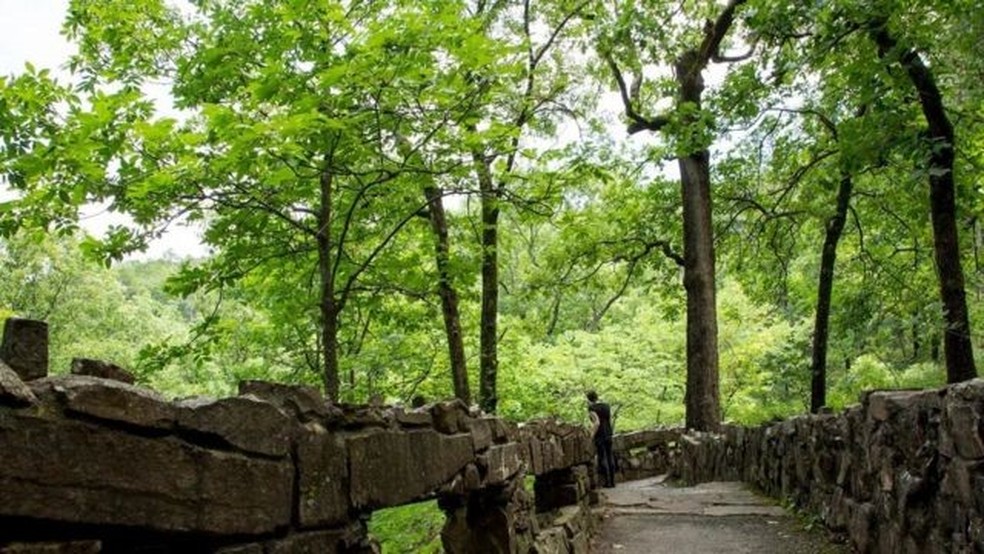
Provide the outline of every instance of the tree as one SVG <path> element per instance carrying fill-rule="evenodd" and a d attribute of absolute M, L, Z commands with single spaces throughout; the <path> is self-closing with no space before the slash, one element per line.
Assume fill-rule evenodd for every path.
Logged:
<path fill-rule="evenodd" d="M 602 48 L 616 81 L 629 123 L 627 131 L 631 134 L 643 131 L 660 132 L 671 128 L 679 134 L 677 147 L 683 211 L 684 259 L 684 285 L 687 292 L 687 427 L 699 430 L 717 430 L 721 420 L 719 391 L 715 271 L 710 182 L 710 115 L 701 108 L 704 87 L 703 72 L 710 62 L 738 61 L 744 57 L 728 57 L 721 53 L 722 45 L 734 22 L 736 12 L 745 0 L 730 0 L 713 21 L 709 20 L 697 37 L 697 46 L 684 46 L 672 62 L 677 88 L 673 111 L 667 115 L 646 118 L 638 110 L 642 74 L 629 87 L 615 58 L 616 49 L 640 50 L 646 53 L 665 46 L 657 40 L 647 46 L 645 38 L 653 29 L 614 29 L 616 35 L 630 36 L 637 32 L 636 44 L 625 45 L 603 44 Z M 638 14 L 626 5 L 619 19 L 632 22 L 639 20 L 656 26 L 654 14 Z M 633 63 L 639 64 L 639 54 L 633 54 Z"/>
<path fill-rule="evenodd" d="M 928 3 L 915 8 L 896 2 L 883 2 L 868 7 L 836 2 L 812 7 L 775 4 L 760 12 L 755 26 L 778 50 L 789 49 L 791 44 L 798 42 L 805 53 L 792 63 L 788 57 L 776 64 L 778 75 L 784 73 L 783 67 L 806 66 L 819 73 L 822 83 L 840 83 L 840 87 L 874 110 L 904 115 L 899 124 L 867 131 L 881 135 L 883 164 L 889 159 L 887 145 L 921 166 L 930 183 L 929 208 L 932 222 L 934 255 L 940 290 L 948 380 L 954 382 L 975 376 L 957 223 L 955 172 L 956 136 L 943 104 L 943 94 L 923 57 L 944 46 L 938 40 L 940 30 L 965 24 L 965 5 Z M 916 89 L 919 107 L 927 124 L 925 132 L 912 125 L 914 113 L 910 113 L 908 123 L 903 119 L 911 101 L 908 85 Z M 948 54 L 934 59 L 934 70 L 947 73 L 950 58 L 962 57 L 961 49 L 967 46 L 958 38 Z M 893 71 L 896 62 L 903 70 L 909 85 L 902 83 Z M 844 150 L 858 150 L 855 145 Z"/>
<path fill-rule="evenodd" d="M 452 272 L 450 268 L 450 250 L 447 218 L 443 203 L 443 191 L 431 183 L 424 187 L 424 196 L 428 203 L 427 214 L 434 237 L 436 266 L 438 274 L 438 293 L 440 297 L 449 353 L 449 359 L 455 396 L 467 404 L 471 405 L 471 398 L 465 354 L 458 295 L 452 283 Z"/>
<path fill-rule="evenodd" d="M 463 125 L 472 137 L 468 142 L 480 203 L 481 237 L 481 298 L 479 404 L 486 412 L 495 413 L 497 405 L 499 287 L 499 217 L 520 159 L 523 135 L 536 125 L 548 126 L 550 112 L 573 113 L 560 101 L 570 85 L 562 67 L 564 55 L 561 49 L 565 36 L 578 21 L 578 17 L 589 4 L 590 0 L 553 2 L 524 2 L 519 10 L 508 10 L 503 3 L 478 2 L 475 7 L 475 19 L 483 23 L 483 31 L 491 38 L 504 27 L 513 34 L 505 41 L 512 46 L 503 51 L 512 54 L 497 62 L 490 57 L 485 69 L 475 71 L 472 76 L 478 84 L 489 83 L 497 86 L 483 86 L 483 103 L 477 105 L 472 118 Z M 545 38 L 538 39 L 534 31 L 546 27 Z"/>
<path fill-rule="evenodd" d="M 156 297 L 148 290 L 128 286 L 118 278 L 119 270 L 106 268 L 85 257 L 80 247 L 80 236 L 47 236 L 34 232 L 21 232 L 0 241 L 0 272 L 4 277 L 0 286 L 0 319 L 7 317 L 21 317 L 44 320 L 49 324 L 51 348 L 50 365 L 52 373 L 66 373 L 74 357 L 104 359 L 133 370 L 142 381 L 147 377 L 140 366 L 139 351 L 146 343 L 184 334 L 185 329 L 181 314 L 176 305 Z"/>
<path fill-rule="evenodd" d="M 929 152 L 926 168 L 929 178 L 931 217 L 933 228 L 935 261 L 939 275 L 939 285 L 945 322 L 944 337 L 944 352 L 946 359 L 947 379 L 951 384 L 977 377 L 972 346 L 956 216 L 955 163 L 955 134 L 944 104 L 942 95 L 933 74 L 915 51 L 900 46 L 889 29 L 887 20 L 876 18 L 871 24 L 871 35 L 878 48 L 879 57 L 891 61 L 897 61 L 904 70 L 917 94 L 927 125 L 927 145 Z"/>
<path fill-rule="evenodd" d="M 461 164 L 439 147 L 452 141 L 448 130 L 461 121 L 474 91 L 458 71 L 451 71 L 444 62 L 453 59 L 455 70 L 469 70 L 472 27 L 459 25 L 462 6 L 455 3 L 386 7 L 378 3 L 301 5 L 287 2 L 215 2 L 200 4 L 195 17 L 185 16 L 156 0 L 147 0 L 139 11 L 81 0 L 73 3 L 67 29 L 82 46 L 75 64 L 93 83 L 142 82 L 154 78 L 173 79 L 172 93 L 178 106 L 195 114 L 187 122 L 149 118 L 132 126 L 127 137 L 137 148 L 122 155 L 113 199 L 119 209 L 133 215 L 138 225 L 149 225 L 180 216 L 207 221 L 206 239 L 217 251 L 207 265 L 189 268 L 183 280 L 189 289 L 222 287 L 251 275 L 291 267 L 293 275 L 316 275 L 317 286 L 301 286 L 316 298 L 317 344 L 325 389 L 331 400 L 339 399 L 339 334 L 344 316 L 365 278 L 386 268 L 381 262 L 396 237 L 433 199 L 421 200 L 415 179 L 452 171 Z"/>

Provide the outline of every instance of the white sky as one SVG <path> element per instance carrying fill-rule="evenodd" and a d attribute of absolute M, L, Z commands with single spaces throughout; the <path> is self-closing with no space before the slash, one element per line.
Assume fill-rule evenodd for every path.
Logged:
<path fill-rule="evenodd" d="M 21 72 L 28 61 L 38 68 L 48 68 L 62 81 L 68 81 L 68 72 L 63 68 L 74 49 L 60 33 L 61 25 L 67 10 L 68 0 L 0 0 L 0 75 L 8 75 Z M 206 255 L 207 249 L 201 244 L 199 231 L 176 224 L 162 238 L 153 242 L 147 252 L 133 257 L 141 259 L 169 256 L 185 257 Z M 105 206 L 91 206 L 83 210 L 81 226 L 92 234 L 99 236 L 112 224 L 118 224 L 127 221 L 122 215 L 109 213 Z"/>
<path fill-rule="evenodd" d="M 8 74 L 22 70 L 25 62 L 29 60 L 36 66 L 54 68 L 62 64 L 72 52 L 70 46 L 59 33 L 61 23 L 67 9 L 68 0 L 0 0 L 0 74 Z"/>

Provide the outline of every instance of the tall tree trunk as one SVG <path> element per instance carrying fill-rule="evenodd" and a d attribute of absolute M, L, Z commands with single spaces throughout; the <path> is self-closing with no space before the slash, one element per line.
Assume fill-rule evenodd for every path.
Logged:
<path fill-rule="evenodd" d="M 497 226 L 499 211 L 499 197 L 493 179 L 489 162 L 479 153 L 473 153 L 473 159 L 476 167 L 480 188 L 482 232 L 482 287 L 480 333 L 480 373 L 479 406 L 488 413 L 495 413 L 497 408 L 497 315 L 498 293 Z"/>
<path fill-rule="evenodd" d="M 684 283 L 687 295 L 687 387 L 685 397 L 687 428 L 712 432 L 720 426 L 720 408 L 716 310 L 715 265 L 710 190 L 710 165 L 708 148 L 702 147 L 697 151 L 678 158 L 681 179 L 684 237 Z M 696 51 L 688 51 L 677 60 L 676 71 L 681 103 L 689 103 L 699 110 L 704 85 L 701 73 L 708 60 L 700 58 Z"/>
<path fill-rule="evenodd" d="M 956 218 L 954 168 L 955 136 L 943 102 L 942 95 L 931 72 L 914 50 L 898 51 L 896 42 L 883 21 L 872 29 L 872 35 L 882 57 L 895 56 L 908 75 L 919 96 L 920 105 L 927 123 L 930 152 L 928 163 L 931 217 L 934 236 L 934 255 L 937 268 L 945 323 L 944 350 L 948 383 L 955 383 L 975 378 L 977 374 L 973 354 L 963 272 L 961 261 Z"/>
<path fill-rule="evenodd" d="M 338 322 L 338 311 L 334 291 L 335 278 L 331 261 L 332 244 L 331 239 L 331 228 L 332 212 L 331 208 L 333 175 L 325 169 L 320 176 L 320 204 L 318 214 L 318 231 L 316 236 L 321 290 L 320 295 L 321 341 L 324 370 L 325 393 L 329 400 L 336 403 L 339 398 L 338 344 L 337 340 Z"/>
<path fill-rule="evenodd" d="M 709 144 L 687 145 L 688 140 L 702 141 L 700 131 L 681 138 L 689 152 L 678 156 L 683 207 L 684 247 L 684 284 L 687 295 L 687 386 L 685 397 L 687 428 L 712 432 L 720 427 L 721 412 L 720 407 L 716 309 L 715 261 L 711 207 Z M 732 62 L 747 58 L 751 53 L 737 57 L 722 56 L 719 51 L 725 36 L 731 28 L 736 11 L 747 0 L 730 0 L 716 20 L 705 25 L 702 40 L 698 47 L 684 52 L 676 61 L 674 69 L 678 86 L 678 95 L 674 109 L 680 114 L 689 113 L 687 124 L 700 125 L 695 116 L 700 112 L 704 84 L 702 74 L 709 62 Z M 675 119 L 672 115 L 647 118 L 639 114 L 632 105 L 638 94 L 638 80 L 630 90 L 613 58 L 609 56 L 607 60 L 614 74 L 629 122 L 628 132 L 632 134 L 642 131 L 660 131 Z"/>
<path fill-rule="evenodd" d="M 472 404 L 470 394 L 458 304 L 458 296 L 452 285 L 449 269 L 450 252 L 448 227 L 442 197 L 442 191 L 436 186 L 426 186 L 423 191 L 428 204 L 428 215 L 435 238 L 435 247 L 436 263 L 439 276 L 438 291 L 442 305 L 442 311 L 446 332 L 452 378 L 455 396 L 468 405 Z"/>
<path fill-rule="evenodd" d="M 852 176 L 843 172 L 840 182 L 835 213 L 827 222 L 821 260 L 812 351 L 811 372 L 812 381 L 811 392 L 811 412 L 816 413 L 826 404 L 826 362 L 828 345 L 830 312 L 837 248 L 845 226 L 853 185 Z"/>

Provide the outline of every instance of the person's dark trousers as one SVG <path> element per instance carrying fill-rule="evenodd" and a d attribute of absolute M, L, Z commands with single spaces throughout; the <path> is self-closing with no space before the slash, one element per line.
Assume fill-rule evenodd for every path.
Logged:
<path fill-rule="evenodd" d="M 603 487 L 610 488 L 615 486 L 615 463 L 612 446 L 612 441 L 609 437 L 608 439 L 598 439 L 594 441 L 598 459 L 598 473 Z"/>

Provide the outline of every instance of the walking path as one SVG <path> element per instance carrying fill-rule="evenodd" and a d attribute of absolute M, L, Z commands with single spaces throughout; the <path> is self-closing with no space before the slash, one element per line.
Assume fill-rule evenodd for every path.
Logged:
<path fill-rule="evenodd" d="M 802 523 L 773 502 L 752 492 L 743 483 L 725 482 L 706 483 L 692 487 L 677 487 L 665 483 L 662 476 L 650 479 L 619 484 L 616 488 L 602 490 L 603 520 L 600 532 L 593 544 L 592 553 L 599 554 L 706 554 L 747 553 L 841 554 L 849 551 L 844 545 L 832 544 L 821 531 L 807 532 Z"/>

